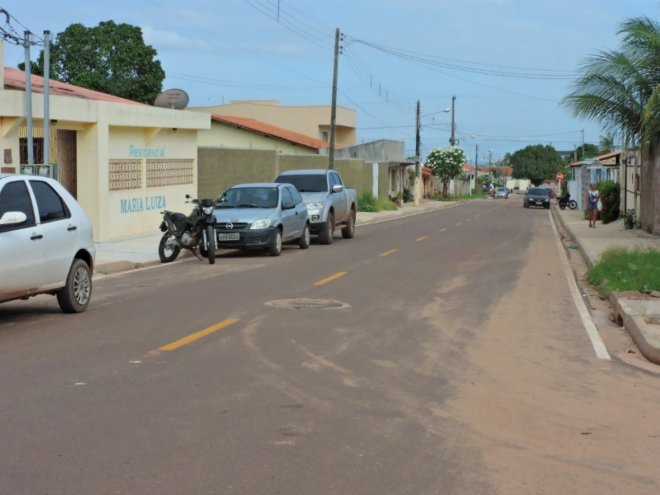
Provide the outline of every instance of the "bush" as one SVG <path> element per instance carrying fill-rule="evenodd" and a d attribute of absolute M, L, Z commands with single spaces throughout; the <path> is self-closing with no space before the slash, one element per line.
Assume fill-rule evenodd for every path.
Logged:
<path fill-rule="evenodd" d="M 598 188 L 602 205 L 602 209 L 600 213 L 600 217 L 603 223 L 606 224 L 616 220 L 619 218 L 620 208 L 620 185 L 612 181 L 607 181 L 598 184 Z"/>
<path fill-rule="evenodd" d="M 370 193 L 364 193 L 359 196 L 358 201 L 358 211 L 367 212 L 377 212 L 376 205 L 376 199 Z"/>
<path fill-rule="evenodd" d="M 358 201 L 358 211 L 365 212 L 379 212 L 385 210 L 396 210 L 397 206 L 390 200 L 385 198 L 375 197 L 369 193 L 364 193 L 359 196 Z"/>

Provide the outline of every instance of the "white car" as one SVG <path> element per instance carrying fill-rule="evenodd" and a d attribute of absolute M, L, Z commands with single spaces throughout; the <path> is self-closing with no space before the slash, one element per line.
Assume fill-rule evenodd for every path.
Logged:
<path fill-rule="evenodd" d="M 0 174 L 0 302 L 18 299 L 25 299 L 40 294 L 56 295 L 60 308 L 66 313 L 80 313 L 88 307 L 92 291 L 92 273 L 95 257 L 95 251 L 91 222 L 82 208 L 68 191 L 56 180 L 40 176 Z"/>

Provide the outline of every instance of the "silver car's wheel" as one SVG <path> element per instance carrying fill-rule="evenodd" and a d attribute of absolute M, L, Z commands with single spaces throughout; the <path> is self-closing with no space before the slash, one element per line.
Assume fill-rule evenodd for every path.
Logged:
<path fill-rule="evenodd" d="M 75 259 L 71 266 L 69 273 L 67 277 L 65 286 L 57 295 L 58 304 L 62 310 L 67 313 L 79 313 L 84 311 L 88 306 L 91 299 L 92 287 L 92 277 L 90 268 L 84 260 L 80 259 Z"/>
<path fill-rule="evenodd" d="M 309 248 L 310 244 L 310 231 L 309 224 L 305 224 L 304 230 L 302 235 L 299 241 L 299 246 L 301 249 L 305 249 Z"/>
<path fill-rule="evenodd" d="M 282 249 L 282 233 L 278 228 L 273 235 L 269 249 L 269 254 L 272 256 L 280 256 Z"/>

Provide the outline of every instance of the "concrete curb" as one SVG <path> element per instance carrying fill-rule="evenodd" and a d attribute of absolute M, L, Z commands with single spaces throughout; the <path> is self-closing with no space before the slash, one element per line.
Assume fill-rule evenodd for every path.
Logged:
<path fill-rule="evenodd" d="M 648 315 L 644 309 L 630 300 L 621 297 L 616 294 L 610 294 L 609 299 L 617 314 L 621 317 L 623 324 L 630 334 L 635 343 L 644 357 L 655 364 L 660 364 L 660 333 L 656 330 L 652 328 L 651 324 L 646 322 L 646 317 L 658 317 L 659 315 Z"/>
<path fill-rule="evenodd" d="M 589 268 L 593 267 L 595 260 L 592 260 L 589 254 L 584 248 L 584 246 L 580 243 L 579 239 L 571 229 L 564 221 L 560 213 L 559 213 L 557 205 L 553 203 L 551 206 L 550 210 L 553 217 L 557 223 L 561 224 L 562 228 L 569 233 Z"/>

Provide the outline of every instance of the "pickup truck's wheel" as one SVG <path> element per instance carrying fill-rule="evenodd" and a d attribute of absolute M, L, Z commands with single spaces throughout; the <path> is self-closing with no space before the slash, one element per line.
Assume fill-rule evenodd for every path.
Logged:
<path fill-rule="evenodd" d="M 334 218 L 334 214 L 330 213 L 325 224 L 323 228 L 319 233 L 319 237 L 321 244 L 329 245 L 333 243 L 334 231 L 335 227 Z"/>
<path fill-rule="evenodd" d="M 280 256 L 282 249 L 282 236 L 281 232 L 278 228 L 274 233 L 272 238 L 271 243 L 268 249 L 270 256 Z"/>
<path fill-rule="evenodd" d="M 341 232 L 343 238 L 348 239 L 352 239 L 355 234 L 356 212 L 353 207 L 349 216 L 348 222 L 346 226 L 342 228 Z"/>
<path fill-rule="evenodd" d="M 60 307 L 65 313 L 79 313 L 84 311 L 88 306 L 91 299 L 92 287 L 92 278 L 91 271 L 88 264 L 83 259 L 75 259 L 72 264 L 68 273 L 65 287 L 57 293 L 57 300 Z"/>
<path fill-rule="evenodd" d="M 310 231 L 309 224 L 306 223 L 304 228 L 303 233 L 299 240 L 299 246 L 301 249 L 305 249 L 309 248 L 310 244 Z"/>

